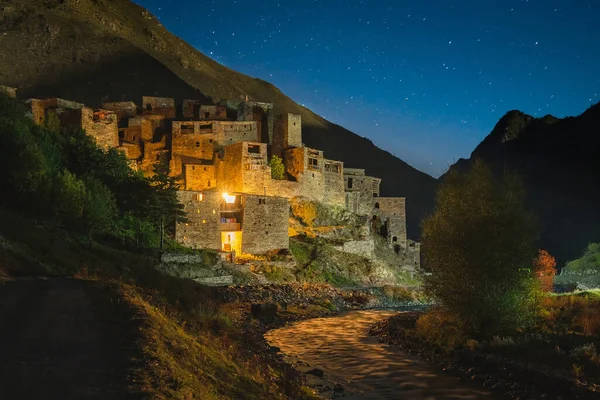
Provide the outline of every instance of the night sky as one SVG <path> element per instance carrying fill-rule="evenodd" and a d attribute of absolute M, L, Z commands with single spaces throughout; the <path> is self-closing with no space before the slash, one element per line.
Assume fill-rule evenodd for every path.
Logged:
<path fill-rule="evenodd" d="M 517 109 L 538 117 L 550 114 L 560 117 L 579 114 L 600 99 L 600 1 L 516 0 L 416 0 L 412 1 L 394 0 L 217 0 L 136 0 L 158 17 L 166 28 L 218 62 L 237 71 L 272 82 L 291 98 L 322 116 L 372 140 L 376 145 L 389 151 L 420 170 L 437 177 L 460 157 L 467 157 L 506 111 Z"/>

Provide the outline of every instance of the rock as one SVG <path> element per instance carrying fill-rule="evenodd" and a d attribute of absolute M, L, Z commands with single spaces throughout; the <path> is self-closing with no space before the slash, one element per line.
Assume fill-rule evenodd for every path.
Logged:
<path fill-rule="evenodd" d="M 275 346 L 269 346 L 269 352 L 272 353 L 277 353 L 281 352 L 281 349 L 279 347 Z"/>
<path fill-rule="evenodd" d="M 321 378 L 325 375 L 324 374 L 323 370 L 322 370 L 318 368 L 314 368 L 310 370 L 305 373 L 308 374 L 313 375 L 319 378 Z"/>

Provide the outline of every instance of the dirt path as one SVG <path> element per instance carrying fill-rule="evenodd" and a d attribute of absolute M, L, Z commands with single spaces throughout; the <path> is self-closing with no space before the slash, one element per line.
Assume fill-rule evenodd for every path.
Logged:
<path fill-rule="evenodd" d="M 0 400 L 27 399 L 126 399 L 124 386 L 128 362 L 122 336 L 122 324 L 117 315 L 104 310 L 98 293 L 88 283 L 69 279 L 50 279 L 34 278 L 0 283 Z"/>
<path fill-rule="evenodd" d="M 268 332 L 266 337 L 271 345 L 279 347 L 289 361 L 298 363 L 300 369 L 304 371 L 317 367 L 323 371 L 326 382 L 313 379 L 311 383 L 319 389 L 319 385 L 333 387 L 335 383 L 340 384 L 343 390 L 325 392 L 332 396 L 348 399 L 502 399 L 483 388 L 450 375 L 393 347 L 378 342 L 367 334 L 369 327 L 379 320 L 394 315 L 395 311 L 354 311 L 330 318 L 318 318 L 297 323 L 290 326 Z"/>

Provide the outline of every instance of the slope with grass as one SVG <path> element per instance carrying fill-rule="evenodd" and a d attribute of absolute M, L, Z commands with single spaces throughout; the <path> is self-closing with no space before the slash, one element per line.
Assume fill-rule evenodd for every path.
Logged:
<path fill-rule="evenodd" d="M 153 15 L 129 0 L 5 0 L 0 7 L 0 52 L 5 56 L 0 59 L 0 83 L 17 87 L 21 98 L 34 97 L 57 96 L 82 102 L 91 106 L 99 106 L 103 101 L 140 100 L 142 95 L 170 96 L 179 99 L 194 98 L 212 101 L 227 99 L 238 101 L 246 94 L 253 100 L 274 102 L 276 113 L 288 112 L 302 115 L 304 142 L 309 146 L 323 150 L 328 158 L 342 160 L 347 167 L 366 168 L 368 174 L 382 178 L 382 195 L 407 197 L 408 231 L 411 238 L 418 239 L 420 218 L 432 208 L 435 179 L 413 168 L 388 152 L 378 148 L 370 141 L 324 119 L 296 103 L 271 84 L 233 71 L 204 55 L 167 31 Z"/>

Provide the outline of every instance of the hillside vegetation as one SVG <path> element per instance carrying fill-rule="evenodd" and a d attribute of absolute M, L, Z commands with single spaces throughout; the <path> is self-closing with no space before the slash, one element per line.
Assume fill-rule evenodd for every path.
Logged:
<path fill-rule="evenodd" d="M 382 195 L 407 197 L 408 235 L 417 240 L 421 216 L 432 209 L 435 179 L 411 167 L 401 160 L 378 148 L 369 140 L 327 121 L 293 101 L 270 83 L 235 72 L 207 57 L 167 31 L 148 11 L 128 0 L 5 0 L 0 6 L 0 52 L 4 55 L 0 60 L 0 84 L 17 87 L 20 98 L 37 97 L 61 97 L 82 102 L 90 106 L 98 106 L 104 101 L 140 100 L 143 95 L 171 96 L 180 100 L 186 98 L 204 99 L 208 102 L 223 99 L 238 101 L 247 94 L 253 100 L 275 103 L 275 113 L 288 112 L 302 115 L 304 143 L 311 147 L 324 150 L 326 157 L 344 161 L 347 167 L 366 168 L 368 174 L 382 178 Z"/>

